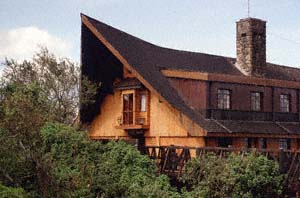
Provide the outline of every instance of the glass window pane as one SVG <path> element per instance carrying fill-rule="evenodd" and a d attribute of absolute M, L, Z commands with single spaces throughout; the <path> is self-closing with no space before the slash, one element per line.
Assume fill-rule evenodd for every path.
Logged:
<path fill-rule="evenodd" d="M 281 94 L 280 97 L 280 108 L 281 112 L 290 112 L 290 95 L 285 94 Z"/>
<path fill-rule="evenodd" d="M 262 110 L 262 93 L 258 92 L 252 92 L 251 95 L 251 110 L 255 111 L 259 111 Z"/>
<path fill-rule="evenodd" d="M 219 89 L 218 92 L 218 103 L 217 105 L 219 109 L 230 109 L 230 91 L 225 89 Z"/>
<path fill-rule="evenodd" d="M 144 94 L 142 95 L 141 96 L 141 109 L 142 113 L 144 111 L 146 111 L 146 95 Z"/>
<path fill-rule="evenodd" d="M 133 94 L 124 94 L 123 97 L 123 124 L 133 124 Z"/>

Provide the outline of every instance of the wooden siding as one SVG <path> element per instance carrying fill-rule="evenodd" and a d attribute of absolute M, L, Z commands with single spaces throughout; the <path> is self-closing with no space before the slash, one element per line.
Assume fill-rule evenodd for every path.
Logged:
<path fill-rule="evenodd" d="M 176 89 L 179 95 L 186 103 L 189 106 L 196 110 L 205 109 L 207 105 L 207 99 L 206 101 L 207 93 L 206 95 L 207 91 L 208 85 L 207 87 L 207 82 L 203 81 L 187 79 L 170 78 L 169 81 L 172 86 L 172 87 Z"/>
<path fill-rule="evenodd" d="M 184 146 L 204 146 L 204 142 L 203 137 L 205 134 L 202 128 L 192 122 L 185 116 L 177 110 L 169 106 L 164 102 L 162 102 L 157 94 L 149 94 L 148 100 L 147 111 L 150 111 L 150 129 L 145 131 L 145 137 L 146 145 L 148 144 L 157 146 L 160 145 L 166 145 L 177 144 Z M 91 125 L 90 132 L 90 137 L 93 139 L 123 139 L 130 138 L 125 130 L 124 130 L 119 127 L 118 119 L 121 115 L 122 109 L 122 91 L 115 91 L 114 94 L 107 95 L 101 107 L 99 115 L 94 120 Z M 191 135 L 199 136 L 197 137 L 188 137 Z"/>
<path fill-rule="evenodd" d="M 151 94 L 150 105 L 150 128 L 149 132 L 144 135 L 147 136 L 166 136 L 171 137 L 180 136 L 184 137 L 188 136 L 189 132 L 197 131 L 199 128 L 196 128 L 196 126 L 194 123 L 194 127 L 191 123 L 187 123 L 187 119 L 182 113 L 175 109 L 168 106 L 165 102 L 161 101 L 159 97 L 155 94 Z M 204 134 L 199 131 L 198 131 L 198 135 L 202 135 Z"/>
<path fill-rule="evenodd" d="M 217 109 L 217 95 L 218 89 L 227 89 L 231 91 L 231 109 L 233 110 L 246 111 L 250 111 L 251 109 L 251 100 L 250 96 L 251 92 L 259 92 L 263 93 L 263 105 L 262 103 L 264 113 L 265 112 L 272 112 L 272 88 L 270 87 L 256 86 L 237 84 L 225 83 L 218 82 L 214 82 L 212 83 L 211 92 L 211 106 L 213 109 Z"/>
<path fill-rule="evenodd" d="M 124 130 L 118 129 L 115 127 L 119 125 L 118 120 L 118 119 L 121 115 L 122 108 L 121 97 L 121 91 L 115 91 L 114 94 L 110 94 L 106 96 L 104 100 L 100 110 L 100 115 L 96 116 L 91 125 L 90 131 L 90 136 L 92 139 L 96 139 L 99 137 L 106 139 L 105 138 L 113 137 L 115 138 L 124 137 L 128 137 L 128 135 Z"/>

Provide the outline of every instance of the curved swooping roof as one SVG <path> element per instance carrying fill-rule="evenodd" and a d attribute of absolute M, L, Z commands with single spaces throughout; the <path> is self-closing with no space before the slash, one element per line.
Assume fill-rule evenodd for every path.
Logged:
<path fill-rule="evenodd" d="M 98 38 L 113 54 L 119 58 L 123 65 L 128 65 L 139 74 L 139 79 L 143 83 L 145 82 L 173 107 L 181 112 L 198 125 L 208 132 L 213 132 L 226 133 L 236 131 L 230 127 L 244 125 L 243 132 L 247 132 L 255 133 L 258 131 L 261 133 L 263 128 L 272 125 L 272 130 L 279 134 L 286 134 L 287 132 L 283 128 L 278 126 L 274 123 L 267 123 L 264 127 L 263 123 L 260 129 L 254 131 L 252 122 L 232 121 L 226 126 L 227 121 L 221 122 L 205 119 L 203 115 L 198 111 L 190 108 L 177 93 L 177 92 L 169 83 L 168 78 L 161 73 L 161 70 L 168 69 L 205 72 L 210 73 L 216 73 L 243 76 L 243 74 L 234 66 L 235 60 L 234 58 L 225 57 L 201 53 L 176 50 L 162 47 L 152 44 L 101 22 L 88 16 L 81 14 L 83 24 L 89 28 Z M 288 67 L 280 66 L 272 64 L 267 64 L 265 75 L 266 78 L 286 80 L 293 80 L 300 81 L 300 70 Z"/>

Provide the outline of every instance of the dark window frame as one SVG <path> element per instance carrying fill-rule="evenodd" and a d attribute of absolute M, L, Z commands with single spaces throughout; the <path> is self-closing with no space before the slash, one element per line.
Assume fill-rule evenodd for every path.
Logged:
<path fill-rule="evenodd" d="M 267 138 L 261 138 L 260 141 L 260 145 L 261 149 L 267 149 L 268 147 L 268 143 Z"/>
<path fill-rule="evenodd" d="M 221 137 L 217 139 L 217 141 L 218 147 L 225 148 L 231 148 L 233 145 L 233 139 L 230 137 Z"/>
<path fill-rule="evenodd" d="M 124 93 L 122 97 L 123 107 L 123 124 L 128 125 L 132 125 L 133 123 L 134 117 L 133 119 L 134 107 L 134 94 L 132 93 L 125 94 Z"/>
<path fill-rule="evenodd" d="M 258 148 L 258 138 L 253 137 L 255 138 L 249 137 L 247 138 L 245 138 L 245 147 L 248 149 L 254 148 Z"/>
<path fill-rule="evenodd" d="M 253 111 L 263 111 L 264 108 L 263 103 L 263 93 L 261 92 L 255 91 L 251 91 L 250 96 L 250 109 Z M 259 99 L 259 101 L 256 100 Z"/>
<path fill-rule="evenodd" d="M 280 138 L 278 141 L 278 148 L 281 149 L 286 150 L 290 150 L 291 148 L 291 139 L 285 138 Z"/>
<path fill-rule="evenodd" d="M 280 94 L 280 112 L 287 113 L 291 112 L 291 95 L 289 94 Z"/>
<path fill-rule="evenodd" d="M 226 110 L 230 110 L 232 106 L 232 100 L 231 102 L 232 95 L 232 91 L 229 89 L 225 89 L 221 88 L 217 90 L 217 108 L 220 109 Z"/>

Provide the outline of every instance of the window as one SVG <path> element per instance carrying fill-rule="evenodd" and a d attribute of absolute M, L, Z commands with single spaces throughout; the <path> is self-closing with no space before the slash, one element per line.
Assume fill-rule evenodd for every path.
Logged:
<path fill-rule="evenodd" d="M 219 89 L 218 92 L 218 108 L 221 109 L 230 109 L 231 103 L 230 105 L 231 95 L 230 90 L 223 89 Z"/>
<path fill-rule="evenodd" d="M 253 143 L 249 140 L 252 138 L 245 138 L 245 147 L 247 148 L 251 148 L 252 145 L 250 144 Z"/>
<path fill-rule="evenodd" d="M 291 143 L 290 139 L 285 139 L 281 138 L 283 139 L 279 139 L 279 149 L 281 149 L 290 150 L 291 148 Z"/>
<path fill-rule="evenodd" d="M 222 148 L 226 147 L 224 148 L 231 147 L 232 147 L 232 139 L 230 138 L 218 138 L 218 147 L 224 147 Z"/>
<path fill-rule="evenodd" d="M 267 139 L 265 138 L 261 138 L 261 144 L 260 142 L 261 145 L 262 150 L 263 149 L 267 149 Z"/>
<path fill-rule="evenodd" d="M 123 97 L 123 124 L 133 124 L 133 94 L 124 94 Z"/>
<path fill-rule="evenodd" d="M 245 139 L 246 141 L 246 148 L 257 148 L 257 141 L 258 143 L 257 138 L 247 138 Z"/>
<path fill-rule="evenodd" d="M 261 111 L 262 109 L 262 93 L 258 92 L 251 92 L 251 110 L 256 111 Z"/>
<path fill-rule="evenodd" d="M 142 94 L 141 97 L 141 107 L 140 111 L 143 112 L 147 111 L 146 110 L 146 97 L 147 99 L 146 94 Z"/>
<path fill-rule="evenodd" d="M 283 112 L 290 112 L 290 95 L 286 94 L 281 94 L 280 97 L 280 111 Z"/>

